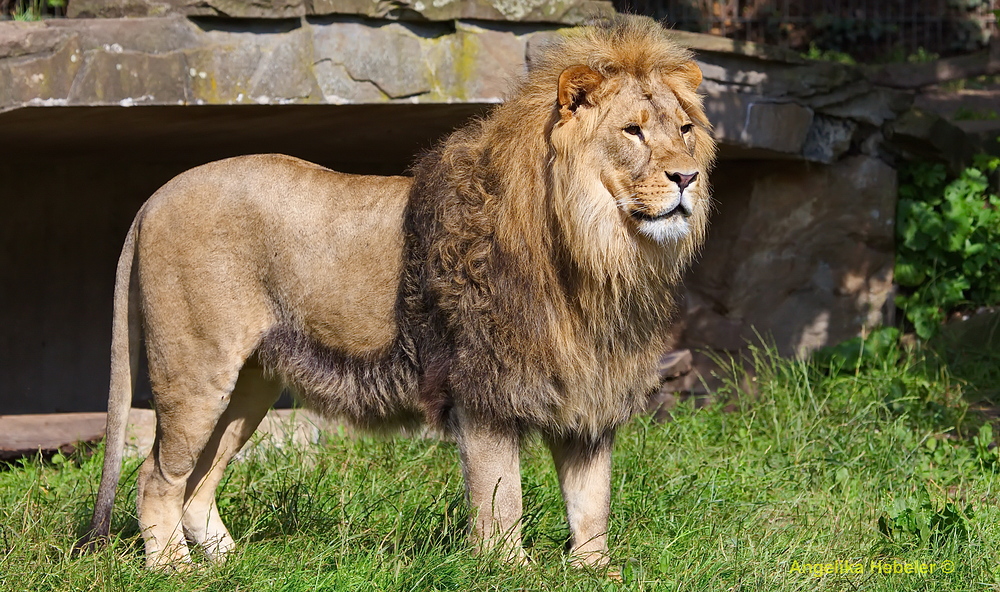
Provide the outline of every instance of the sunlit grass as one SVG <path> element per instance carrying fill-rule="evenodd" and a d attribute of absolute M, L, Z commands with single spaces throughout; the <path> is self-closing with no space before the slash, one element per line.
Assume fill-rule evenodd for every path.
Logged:
<path fill-rule="evenodd" d="M 233 465 L 220 489 L 219 506 L 240 546 L 228 563 L 171 576 L 144 571 L 134 516 L 134 470 L 139 460 L 129 460 L 114 516 L 115 542 L 101 552 L 77 557 L 69 551 L 86 522 L 99 474 L 100 455 L 27 461 L 0 472 L 0 587 L 4 590 L 774 590 L 967 590 L 999 587 L 1000 530 L 997 526 L 998 455 L 981 436 L 982 418 L 968 410 L 963 394 L 978 385 L 953 377 L 946 364 L 893 348 L 859 367 L 831 370 L 758 353 L 753 393 L 732 386 L 721 394 L 737 408 L 678 406 L 666 424 L 640 417 L 620 432 L 615 451 L 611 537 L 614 559 L 625 580 L 620 583 L 568 567 L 562 554 L 567 532 L 552 463 L 539 442 L 530 442 L 524 454 L 525 540 L 534 565 L 521 569 L 473 556 L 465 542 L 466 513 L 455 446 L 431 439 L 332 438 L 316 448 L 275 447 Z M 934 574 L 882 574 L 871 569 L 874 562 L 936 565 Z M 862 565 L 863 572 L 813 575 L 804 564 Z"/>

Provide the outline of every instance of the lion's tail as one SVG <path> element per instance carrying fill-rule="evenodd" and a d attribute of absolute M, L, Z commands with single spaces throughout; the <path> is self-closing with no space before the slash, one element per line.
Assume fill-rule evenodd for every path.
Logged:
<path fill-rule="evenodd" d="M 77 546 L 81 548 L 92 548 L 106 541 L 110 533 L 112 509 L 121 472 L 129 412 L 133 390 L 133 378 L 137 373 L 140 331 L 138 282 L 134 281 L 136 244 L 144 208 L 139 211 L 128 232 L 117 266 L 113 311 L 110 382 L 103 470 L 90 527 Z"/>

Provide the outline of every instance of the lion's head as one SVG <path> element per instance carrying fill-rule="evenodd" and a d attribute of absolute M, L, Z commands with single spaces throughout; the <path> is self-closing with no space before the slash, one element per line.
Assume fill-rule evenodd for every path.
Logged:
<path fill-rule="evenodd" d="M 661 243 L 683 240 L 704 219 L 707 199 L 705 153 L 711 154 L 711 143 L 701 126 L 699 109 L 685 109 L 677 94 L 697 88 L 701 74 L 691 61 L 681 70 L 669 73 L 655 72 L 647 79 L 612 74 L 607 77 L 585 65 L 571 66 L 561 73 L 559 80 L 560 119 L 552 130 L 552 143 L 562 161 L 591 166 L 573 167 L 572 176 L 589 178 L 596 188 L 598 184 L 611 196 L 627 222 L 639 233 Z M 593 147 L 585 154 L 576 154 L 579 146 Z"/>
<path fill-rule="evenodd" d="M 507 103 L 492 113 L 475 133 L 479 150 L 488 157 L 497 184 L 491 192 L 505 196 L 497 206 L 504 229 L 554 214 L 576 261 L 602 276 L 638 258 L 665 257 L 677 271 L 684 267 L 703 239 L 710 205 L 708 177 L 716 149 L 697 89 L 703 77 L 690 52 L 672 40 L 669 32 L 650 18 L 622 15 L 592 26 L 579 28 L 556 38 L 538 52 L 526 78 L 512 93 Z M 549 193 L 548 211 L 541 211 L 538 196 Z"/>
<path fill-rule="evenodd" d="M 622 17 L 569 35 L 548 52 L 528 84 L 556 86 L 556 115 L 549 135 L 554 154 L 552 175 L 567 200 L 557 212 L 567 230 L 599 237 L 602 251 L 589 254 L 606 266 L 608 249 L 618 258 L 632 246 L 641 248 L 643 239 L 654 242 L 671 254 L 685 260 L 702 240 L 709 209 L 708 173 L 716 150 L 697 90 L 703 76 L 688 51 L 670 40 L 667 32 L 650 18 Z"/>

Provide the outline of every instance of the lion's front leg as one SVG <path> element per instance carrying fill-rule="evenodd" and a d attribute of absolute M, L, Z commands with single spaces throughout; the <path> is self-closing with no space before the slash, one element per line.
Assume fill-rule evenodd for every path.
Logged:
<path fill-rule="evenodd" d="M 458 410 L 456 436 L 460 453 L 467 498 L 471 509 L 471 540 L 477 551 L 488 552 L 497 551 L 503 558 L 519 563 L 526 563 L 526 556 L 521 545 L 521 535 L 522 497 L 519 458 L 520 437 L 515 433 L 508 433 L 483 425 Z"/>
<path fill-rule="evenodd" d="M 596 440 L 577 437 L 551 437 L 547 440 L 554 459 L 565 504 L 571 535 L 569 546 L 572 563 L 582 566 L 604 566 L 609 562 L 607 535 L 610 506 L 610 485 L 611 455 L 614 433 L 610 431 Z"/>

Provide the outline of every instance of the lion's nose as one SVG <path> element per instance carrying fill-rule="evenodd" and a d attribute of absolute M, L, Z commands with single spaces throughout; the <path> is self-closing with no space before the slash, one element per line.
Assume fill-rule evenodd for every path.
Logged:
<path fill-rule="evenodd" d="M 698 176 L 698 172 L 696 171 L 692 173 L 682 173 L 678 172 L 670 173 L 665 173 L 668 179 L 676 183 L 680 191 L 684 191 L 696 178 Z"/>

